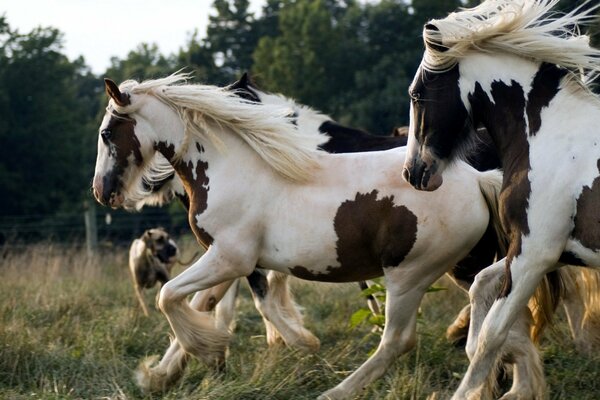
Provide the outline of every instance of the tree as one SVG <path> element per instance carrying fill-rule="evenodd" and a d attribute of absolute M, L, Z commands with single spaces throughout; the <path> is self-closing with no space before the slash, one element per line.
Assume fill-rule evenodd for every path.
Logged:
<path fill-rule="evenodd" d="M 82 144 L 94 105 L 79 98 L 80 88 L 74 82 L 74 77 L 80 74 L 81 62 L 72 63 L 62 53 L 62 36 L 58 30 L 50 28 L 37 28 L 25 35 L 12 31 L 3 20 L 0 77 L 0 140 L 3 144 L 0 148 L 0 185 L 3 189 L 1 211 L 2 215 L 47 213 L 71 208 L 74 204 L 78 205 L 89 182 L 89 175 L 79 167 L 82 161 Z"/>
<path fill-rule="evenodd" d="M 125 59 L 112 58 L 110 67 L 106 71 L 105 76 L 109 77 L 115 81 L 120 82 L 129 79 L 134 79 L 140 81 L 147 79 L 159 78 L 173 73 L 176 63 L 174 57 L 166 57 L 160 54 L 157 44 L 140 43 L 134 50 L 130 51 Z"/>
<path fill-rule="evenodd" d="M 350 53 L 344 54 L 346 38 L 342 34 L 338 22 L 333 15 L 344 15 L 338 10 L 332 11 L 331 4 L 323 0 L 306 0 L 286 3 L 279 13 L 279 29 L 281 33 L 278 37 L 262 37 L 255 51 L 253 71 L 268 89 L 284 93 L 312 106 L 327 112 L 331 112 L 330 99 L 341 92 L 352 80 L 352 69 L 349 64 L 354 55 Z M 349 5 L 336 3 L 334 8 L 345 7 L 352 7 L 354 3 Z"/>
<path fill-rule="evenodd" d="M 213 6 L 217 12 L 217 16 L 209 16 L 209 24 L 207 30 L 206 46 L 210 51 L 215 61 L 216 65 L 220 67 L 224 76 L 229 82 L 243 72 L 248 71 L 252 64 L 252 53 L 257 43 L 259 37 L 254 25 L 255 21 L 253 16 L 248 10 L 249 0 L 215 0 Z"/>

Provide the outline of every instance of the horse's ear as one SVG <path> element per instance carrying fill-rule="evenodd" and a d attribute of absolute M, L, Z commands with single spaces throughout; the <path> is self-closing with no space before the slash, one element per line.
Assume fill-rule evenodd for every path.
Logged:
<path fill-rule="evenodd" d="M 130 104 L 130 100 L 127 94 L 122 93 L 115 82 L 108 78 L 104 78 L 106 94 L 115 101 L 118 106 L 124 107 Z"/>
<path fill-rule="evenodd" d="M 248 72 L 244 72 L 242 76 L 239 81 L 241 85 L 245 86 L 246 87 L 251 83 Z"/>
<path fill-rule="evenodd" d="M 424 25 L 423 36 L 424 42 L 426 47 L 438 52 L 444 52 L 449 49 L 447 46 L 443 45 L 441 36 L 439 28 L 435 25 L 430 22 Z"/>
<path fill-rule="evenodd" d="M 249 73 L 245 72 L 244 73 L 238 80 L 231 84 L 227 86 L 227 90 L 234 91 L 232 90 L 243 89 L 248 89 L 248 87 L 252 84 L 248 74 Z"/>

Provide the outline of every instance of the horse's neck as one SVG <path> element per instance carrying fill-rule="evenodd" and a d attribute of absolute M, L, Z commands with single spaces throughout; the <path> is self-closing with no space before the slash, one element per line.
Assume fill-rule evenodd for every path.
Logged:
<path fill-rule="evenodd" d="M 207 140 L 196 137 L 186 138 L 184 147 L 178 147 L 159 143 L 158 149 L 169 161 L 175 170 L 183 185 L 182 189 L 175 191 L 175 193 L 188 209 L 202 207 L 199 203 L 205 203 L 209 186 L 213 180 L 225 179 L 234 180 L 239 176 L 230 174 L 232 164 L 241 166 L 240 170 L 250 170 L 257 171 L 262 165 L 257 154 L 237 136 L 233 133 L 226 130 L 215 130 L 223 145 L 222 149 Z M 228 177 L 221 177 L 221 175 L 230 173 Z"/>
<path fill-rule="evenodd" d="M 549 106 L 557 96 L 563 96 L 562 84 L 566 71 L 550 64 L 538 64 L 517 60 L 513 71 L 495 78 L 475 76 L 467 97 L 471 107 L 475 125 L 483 125 L 487 130 L 495 146 L 502 161 L 503 167 L 510 170 L 512 165 L 523 155 L 527 154 L 529 138 L 539 133 L 541 127 L 542 111 Z M 469 71 L 469 63 L 462 71 Z"/>

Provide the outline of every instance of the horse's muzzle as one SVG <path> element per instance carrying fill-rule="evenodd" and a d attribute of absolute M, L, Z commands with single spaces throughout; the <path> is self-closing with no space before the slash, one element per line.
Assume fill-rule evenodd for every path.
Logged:
<path fill-rule="evenodd" d="M 443 182 L 442 175 L 438 171 L 438 166 L 435 161 L 430 164 L 425 162 L 420 157 L 415 157 L 411 160 L 407 160 L 405 163 L 402 174 L 404 179 L 417 190 L 429 191 L 433 191 L 440 187 Z"/>
<path fill-rule="evenodd" d="M 107 206 L 114 208 L 120 207 L 124 202 L 125 199 L 123 194 L 114 189 L 116 185 L 107 183 L 105 179 L 98 177 L 94 177 L 93 186 L 93 191 L 95 199 L 101 204 Z"/>

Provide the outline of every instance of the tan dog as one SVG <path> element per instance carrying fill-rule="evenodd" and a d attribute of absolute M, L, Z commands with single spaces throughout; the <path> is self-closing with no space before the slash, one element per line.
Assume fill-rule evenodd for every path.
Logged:
<path fill-rule="evenodd" d="M 162 285 L 170 279 L 170 273 L 178 257 L 179 252 L 176 244 L 174 241 L 163 228 L 153 228 L 145 231 L 143 235 L 138 239 L 134 240 L 131 245 L 129 255 L 129 266 L 136 294 L 145 315 L 149 315 L 142 293 L 142 289 L 146 289 L 154 287 L 158 281 Z"/>

